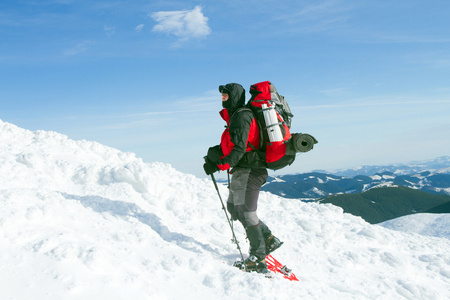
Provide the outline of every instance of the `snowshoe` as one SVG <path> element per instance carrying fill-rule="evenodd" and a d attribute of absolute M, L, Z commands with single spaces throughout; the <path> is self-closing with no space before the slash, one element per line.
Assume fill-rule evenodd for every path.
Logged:
<path fill-rule="evenodd" d="M 269 272 L 267 268 L 267 263 L 266 265 L 265 259 L 259 260 L 256 256 L 252 255 L 250 255 L 247 259 L 242 262 L 243 261 L 236 261 L 233 265 L 234 267 L 238 267 L 240 269 L 244 271 L 261 273 L 265 274 Z"/>

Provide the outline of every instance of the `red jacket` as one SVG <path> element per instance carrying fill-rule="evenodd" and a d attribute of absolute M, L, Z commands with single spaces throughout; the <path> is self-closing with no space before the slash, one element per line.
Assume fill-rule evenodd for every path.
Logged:
<path fill-rule="evenodd" d="M 251 110 L 247 108 L 243 108 L 238 110 L 230 117 L 227 109 L 223 109 L 220 114 L 227 124 L 226 128 L 222 134 L 220 147 L 223 153 L 223 157 L 219 161 L 217 165 L 222 171 L 236 166 L 249 167 L 265 167 L 265 165 L 250 144 L 258 149 L 260 146 L 260 133 L 258 125 Z"/>

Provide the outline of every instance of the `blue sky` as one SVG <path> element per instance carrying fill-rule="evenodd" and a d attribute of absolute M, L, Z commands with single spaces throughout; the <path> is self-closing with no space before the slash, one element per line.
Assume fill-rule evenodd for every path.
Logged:
<path fill-rule="evenodd" d="M 147 162 L 159 161 L 169 163 L 180 171 L 203 177 L 202 163 L 208 147 L 219 143 L 224 124 L 217 112 L 222 108 L 218 85 L 233 82 L 241 83 L 247 91 L 252 83 L 270 80 L 287 99 L 294 114 L 291 131 L 311 133 L 320 141 L 312 152 L 299 155 L 293 165 L 274 174 L 305 172 L 317 169 L 329 170 L 366 165 L 405 162 L 432 158 L 450 154 L 450 1 L 309 0 L 281 1 L 270 0 L 226 1 L 149 1 L 3 0 L 0 4 L 0 119 L 30 130 L 48 130 L 60 132 L 74 139 L 94 140 L 121 150 L 133 152 Z"/>

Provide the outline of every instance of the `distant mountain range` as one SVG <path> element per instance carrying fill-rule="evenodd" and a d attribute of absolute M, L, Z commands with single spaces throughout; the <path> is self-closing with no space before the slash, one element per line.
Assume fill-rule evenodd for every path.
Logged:
<path fill-rule="evenodd" d="M 424 162 L 414 162 L 410 164 L 403 164 L 384 166 L 366 166 L 349 170 L 344 170 L 326 173 L 316 172 L 291 175 L 282 175 L 274 177 L 269 177 L 268 181 L 262 188 L 263 191 L 267 191 L 288 198 L 315 199 L 324 197 L 329 195 L 340 194 L 361 193 L 369 190 L 375 187 L 390 186 L 403 186 L 435 194 L 450 194 L 450 157 L 447 156 Z M 357 174 L 352 177 L 342 174 Z"/>
<path fill-rule="evenodd" d="M 450 156 L 442 156 L 432 160 L 414 161 L 407 163 L 395 164 L 379 166 L 375 165 L 373 166 L 365 165 L 358 167 L 350 169 L 344 169 L 332 171 L 328 171 L 318 170 L 314 172 L 323 173 L 328 173 L 341 176 L 352 177 L 359 175 L 364 175 L 369 176 L 377 173 L 381 173 L 388 172 L 393 173 L 397 175 L 405 175 L 419 173 L 425 171 L 429 171 L 435 173 L 450 173 Z"/>
<path fill-rule="evenodd" d="M 322 203 L 330 203 L 343 208 L 345 212 L 360 216 L 369 223 L 379 223 L 406 215 L 423 212 L 432 213 L 450 213 L 450 157 L 447 156 L 428 161 L 384 166 L 365 166 L 353 169 L 324 173 L 318 172 L 270 177 L 262 190 L 288 198 L 296 198 L 306 201 L 316 201 Z"/>
<path fill-rule="evenodd" d="M 374 188 L 366 192 L 355 194 L 341 194 L 329 196 L 319 200 L 320 203 L 330 203 L 336 206 L 343 208 L 344 212 L 359 216 L 368 222 L 374 224 L 379 223 L 407 215 L 418 213 L 450 213 L 450 195 L 442 195 L 432 194 L 417 190 L 412 189 L 405 187 L 382 187 L 380 188 Z"/>

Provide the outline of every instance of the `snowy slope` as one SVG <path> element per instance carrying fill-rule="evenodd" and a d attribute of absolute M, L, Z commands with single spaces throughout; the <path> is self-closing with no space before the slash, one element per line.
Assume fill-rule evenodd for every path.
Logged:
<path fill-rule="evenodd" d="M 421 235 L 439 237 L 450 239 L 450 214 L 434 214 L 423 213 L 419 214 L 408 215 L 381 223 L 378 225 L 391 229 L 405 232 L 421 234 Z"/>
<path fill-rule="evenodd" d="M 41 131 L 33 132 L 0 121 L 0 299 L 281 299 L 450 299 L 450 240 L 395 231 L 366 223 L 360 218 L 344 213 L 340 208 L 278 197 L 268 193 L 261 193 L 259 215 L 286 244 L 273 255 L 295 271 L 301 282 L 292 282 L 282 279 L 269 280 L 258 274 L 246 274 L 229 265 L 239 257 L 235 246 L 230 242 L 231 234 L 215 190 L 211 181 L 178 172 L 169 165 L 160 163 L 144 163 L 133 154 L 121 152 L 94 142 L 72 140 L 58 133 Z M 241 225 L 234 224 L 243 249 L 248 250 Z M 226 200 L 227 188 L 220 186 L 222 196 Z"/>

